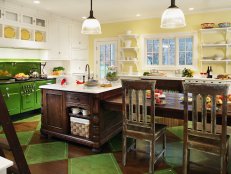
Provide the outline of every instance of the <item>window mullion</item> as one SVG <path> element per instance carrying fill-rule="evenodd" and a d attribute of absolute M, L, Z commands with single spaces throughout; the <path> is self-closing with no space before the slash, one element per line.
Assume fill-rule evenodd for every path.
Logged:
<path fill-rule="evenodd" d="M 175 65 L 178 66 L 179 66 L 179 39 L 177 36 L 175 39 L 176 44 L 175 53 Z"/>
<path fill-rule="evenodd" d="M 163 59 L 162 55 L 163 57 L 162 49 L 163 51 L 162 38 L 159 38 L 159 45 L 160 43 L 159 48 L 159 65 L 164 65 L 162 63 Z"/>

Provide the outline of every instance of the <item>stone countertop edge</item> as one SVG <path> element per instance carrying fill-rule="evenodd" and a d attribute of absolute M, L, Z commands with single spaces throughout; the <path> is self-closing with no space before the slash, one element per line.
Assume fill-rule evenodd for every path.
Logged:
<path fill-rule="evenodd" d="M 42 89 L 58 90 L 62 91 L 77 92 L 83 93 L 96 94 L 102 93 L 113 90 L 118 89 L 122 87 L 120 84 L 117 84 L 111 87 L 98 87 L 100 86 L 92 87 L 87 87 L 83 85 L 62 85 L 64 86 L 57 84 L 53 84 L 49 85 L 43 85 L 39 87 Z"/>

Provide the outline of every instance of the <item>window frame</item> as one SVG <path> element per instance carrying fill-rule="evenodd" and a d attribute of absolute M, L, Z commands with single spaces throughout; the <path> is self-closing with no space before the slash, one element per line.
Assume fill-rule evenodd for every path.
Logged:
<path fill-rule="evenodd" d="M 194 31 L 195 32 L 188 32 L 170 33 L 152 34 L 148 34 L 142 35 L 141 40 L 142 38 L 142 48 L 141 46 L 142 53 L 141 58 L 142 56 L 143 64 L 142 69 L 145 70 L 155 69 L 162 70 L 174 70 L 186 68 L 191 68 L 196 69 L 198 65 L 198 33 Z M 193 39 L 193 54 L 192 61 L 193 61 L 192 65 L 179 65 L 179 38 L 183 38 L 185 37 L 192 37 Z M 163 59 L 162 54 L 162 39 L 172 39 L 170 38 L 175 38 L 176 43 L 176 47 L 175 54 L 176 55 L 175 60 L 176 64 L 174 65 L 163 65 L 162 62 Z M 158 39 L 159 41 L 160 46 L 159 47 L 159 65 L 148 65 L 147 62 L 147 40 L 149 40 L 150 39 L 154 39 L 152 40 Z"/>

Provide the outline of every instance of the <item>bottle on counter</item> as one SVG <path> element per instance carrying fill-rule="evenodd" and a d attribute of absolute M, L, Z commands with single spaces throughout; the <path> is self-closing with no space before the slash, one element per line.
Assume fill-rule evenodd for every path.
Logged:
<path fill-rule="evenodd" d="M 207 78 L 210 78 L 210 69 L 208 65 L 207 72 Z"/>
<path fill-rule="evenodd" d="M 210 78 L 213 78 L 213 73 L 212 66 L 210 66 Z"/>

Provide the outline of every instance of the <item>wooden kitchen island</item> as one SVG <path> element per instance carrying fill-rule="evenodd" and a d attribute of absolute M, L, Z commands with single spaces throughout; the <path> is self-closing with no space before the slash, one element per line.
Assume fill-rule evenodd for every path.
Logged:
<path fill-rule="evenodd" d="M 63 86 L 56 84 L 41 86 L 42 92 L 42 116 L 41 133 L 45 135 L 59 138 L 65 140 L 85 145 L 92 147 L 92 150 L 98 151 L 102 145 L 115 135 L 122 130 L 122 113 L 119 111 L 114 111 L 106 110 L 101 107 L 101 101 L 119 96 L 121 95 L 122 90 L 120 85 L 115 86 L 107 88 L 99 87 L 86 87 L 83 85 Z M 73 116 L 80 119 L 89 121 L 89 133 L 88 137 L 83 136 L 79 136 L 71 134 L 71 128 L 70 117 L 74 117 Z M 84 116 L 80 114 L 73 114 L 71 108 L 83 108 L 89 112 L 89 114 Z"/>

